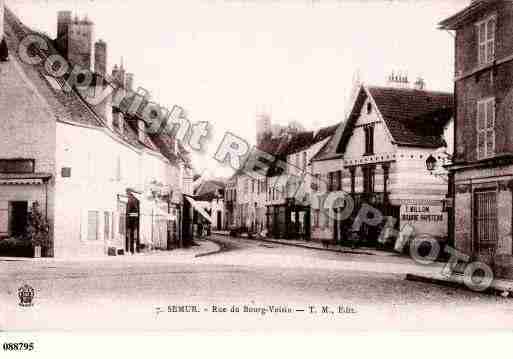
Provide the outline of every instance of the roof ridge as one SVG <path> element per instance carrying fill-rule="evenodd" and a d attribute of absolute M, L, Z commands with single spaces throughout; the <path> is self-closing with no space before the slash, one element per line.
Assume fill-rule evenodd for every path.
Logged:
<path fill-rule="evenodd" d="M 413 88 L 399 88 L 391 86 L 390 86 L 368 85 L 370 86 L 365 86 L 369 89 L 373 89 L 371 88 L 378 89 L 391 90 L 409 92 L 423 93 L 430 94 L 437 94 L 454 96 L 454 93 L 452 92 L 437 90 L 420 90 Z"/>

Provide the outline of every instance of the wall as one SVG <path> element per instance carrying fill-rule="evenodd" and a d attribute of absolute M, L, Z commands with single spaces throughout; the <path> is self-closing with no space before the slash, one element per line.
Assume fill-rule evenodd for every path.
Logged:
<path fill-rule="evenodd" d="M 55 149 L 56 143 L 55 115 L 51 106 L 46 100 L 49 89 L 39 88 L 33 85 L 32 80 L 12 52 L 14 47 L 8 35 L 7 39 L 8 45 L 11 52 L 10 61 L 0 63 L 0 142 L 2 146 L 2 152 L 0 158 L 18 158 L 35 159 L 35 171 L 55 175 Z M 48 203 L 44 204 L 43 193 L 46 189 L 41 185 L 22 186 L 18 185 L 0 185 L 0 207 L 5 210 L 7 201 L 12 200 L 40 201 L 41 205 L 48 209 L 48 217 L 51 227 L 51 237 L 53 234 L 53 179 L 48 186 Z"/>
<path fill-rule="evenodd" d="M 107 133 L 105 129 L 89 128 L 61 123 L 57 124 L 58 143 L 57 154 L 57 167 L 71 167 L 71 177 L 67 178 L 58 175 L 56 179 L 56 190 L 58 194 L 55 209 L 56 214 L 55 237 L 56 256 L 62 257 L 79 256 L 104 255 L 108 246 L 124 247 L 124 235 L 119 233 L 119 206 L 126 206 L 126 189 L 130 188 L 143 192 L 143 198 L 147 197 L 149 189 L 149 182 L 154 179 L 165 185 L 169 185 L 167 162 L 158 156 L 139 151 L 121 142 Z M 143 202 L 141 206 L 141 243 L 149 243 L 152 239 L 152 214 L 156 211 L 151 202 Z M 98 240 L 92 241 L 87 239 L 87 211 L 99 211 L 100 215 Z M 104 238 L 104 212 L 108 212 L 114 219 L 114 234 L 110 233 L 109 238 Z"/>
<path fill-rule="evenodd" d="M 513 143 L 509 140 L 513 135 L 513 125 L 510 120 L 513 114 L 513 98 L 510 90 L 513 85 L 513 65 L 510 61 L 492 68 L 488 68 L 458 81 L 456 85 L 457 108 L 455 140 L 456 161 L 473 161 L 477 159 L 476 123 L 477 107 L 477 100 L 493 96 L 496 96 L 496 153 L 504 153 L 513 152 Z M 474 20 L 456 32 L 456 76 L 468 73 L 478 68 L 477 34 Z M 513 45 L 510 40 L 513 35 L 513 4 L 506 2 L 490 5 L 491 9 L 485 14 L 490 14 L 495 11 L 497 15 L 496 48 L 496 59 L 499 61 L 505 57 L 513 55 Z M 474 19 L 478 22 L 484 16 Z"/>

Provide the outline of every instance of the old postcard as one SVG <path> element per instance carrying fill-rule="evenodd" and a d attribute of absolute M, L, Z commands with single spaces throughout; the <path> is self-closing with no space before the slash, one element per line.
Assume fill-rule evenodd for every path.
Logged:
<path fill-rule="evenodd" d="M 29 331 L 203 333 L 415 331 L 430 333 L 513 329 L 513 196 L 513 96 L 513 2 L 484 0 L 410 1 L 263 0 L 125 1 L 0 0 L 0 330 L 12 333 Z M 4 340 L 0 352 L 37 352 L 37 342 Z"/>

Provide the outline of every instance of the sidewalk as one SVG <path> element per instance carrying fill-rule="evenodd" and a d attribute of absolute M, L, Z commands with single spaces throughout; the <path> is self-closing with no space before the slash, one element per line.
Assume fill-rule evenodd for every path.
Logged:
<path fill-rule="evenodd" d="M 156 250 L 148 252 L 140 253 L 133 255 L 128 254 L 115 256 L 87 257 L 55 258 L 37 258 L 15 257 L 0 257 L 0 262 L 20 262 L 27 261 L 40 263 L 63 262 L 76 262 L 99 261 L 138 261 L 150 261 L 160 259 L 171 259 L 175 258 L 186 259 L 191 259 L 216 253 L 220 251 L 221 247 L 217 244 L 209 240 L 201 239 L 195 239 L 196 246 L 180 249 L 175 249 L 170 251 L 162 250 Z"/>
<path fill-rule="evenodd" d="M 363 247 L 354 249 L 352 248 L 339 245 L 331 245 L 325 246 L 321 243 L 317 241 L 311 241 L 287 239 L 264 238 L 258 237 L 260 238 L 253 238 L 252 240 L 298 247 L 317 250 L 328 251 L 340 253 L 363 255 L 395 256 L 399 256 L 399 254 L 391 252 L 376 250 L 377 249 Z M 229 231 L 212 231 L 212 234 L 222 235 L 225 236 L 229 236 Z M 241 238 L 247 239 L 247 237 L 242 236 Z"/>

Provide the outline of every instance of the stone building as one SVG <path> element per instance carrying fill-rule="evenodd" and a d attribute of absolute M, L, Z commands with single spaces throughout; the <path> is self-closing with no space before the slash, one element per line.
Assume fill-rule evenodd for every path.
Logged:
<path fill-rule="evenodd" d="M 442 240 L 447 240 L 447 215 L 444 211 L 444 202 L 447 191 L 447 183 L 441 178 L 430 173 L 426 167 L 426 159 L 431 155 L 440 160 L 447 157 L 446 150 L 452 139 L 444 132 L 452 118 L 453 94 L 429 91 L 406 87 L 404 78 L 399 78 L 400 85 L 388 87 L 379 87 L 360 85 L 350 109 L 347 120 L 339 126 L 335 134 L 313 159 L 311 170 L 315 179 L 315 197 L 333 193 L 341 197 L 346 193 L 351 195 L 354 205 L 351 215 L 339 221 L 336 216 L 326 216 L 318 204 L 312 212 L 312 239 L 340 241 L 347 240 L 355 217 L 363 204 L 368 204 L 380 211 L 382 215 L 395 217 L 397 229 L 410 224 L 418 234 L 428 234 Z M 361 239 L 374 246 L 384 222 L 377 226 L 361 226 L 359 234 Z"/>
<path fill-rule="evenodd" d="M 90 89 L 81 88 L 80 92 L 65 85 L 66 74 L 62 77 L 54 77 L 44 66 L 45 61 L 59 54 L 51 39 L 43 37 L 49 48 L 34 53 L 41 61 L 36 64 L 29 64 L 23 61 L 18 50 L 21 40 L 33 32 L 27 27 L 8 9 L 0 5 L 0 17 L 5 20 L 0 32 L 0 38 L 5 38 L 9 51 L 8 60 L 0 62 L 0 111 L 2 118 L 0 125 L 0 141 L 2 148 L 0 159 L 0 237 L 10 237 L 23 235 L 28 210 L 33 202 L 38 202 L 49 222 L 52 245 L 48 254 L 58 257 L 93 256 L 104 255 L 112 251 L 161 247 L 168 248 L 170 240 L 175 239 L 180 235 L 179 211 L 185 173 L 190 165 L 180 144 L 167 134 L 151 135 L 147 134 L 141 117 L 136 113 L 125 113 L 122 108 L 113 106 L 111 95 L 97 105 L 86 102 L 84 97 Z M 114 86 L 98 74 L 94 74 L 94 82 L 90 85 Z M 64 33 L 67 15 L 59 14 L 59 33 Z"/>
<path fill-rule="evenodd" d="M 440 27 L 445 30 L 455 30 L 455 97 L 456 103 L 455 130 L 455 151 L 453 163 L 450 169 L 455 186 L 454 190 L 455 222 L 454 232 L 456 249 L 476 259 L 490 263 L 496 260 L 497 255 L 511 255 L 513 168 L 513 125 L 511 121 L 513 102 L 512 94 L 513 84 L 513 41 L 511 37 L 513 30 L 513 3 L 509 1 L 473 1 L 470 5 L 451 17 L 441 22 Z"/>

